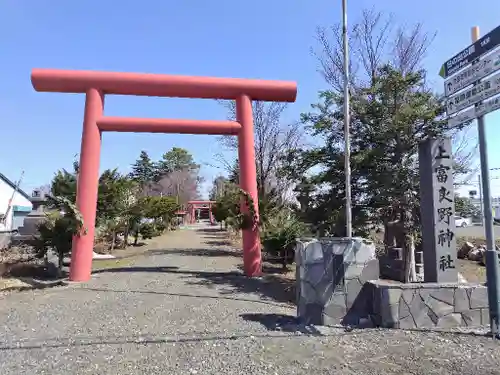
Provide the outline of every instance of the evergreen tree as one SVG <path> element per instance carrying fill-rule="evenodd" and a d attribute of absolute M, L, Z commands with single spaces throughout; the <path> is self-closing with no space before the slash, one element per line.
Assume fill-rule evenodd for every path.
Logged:
<path fill-rule="evenodd" d="M 136 161 L 132 166 L 132 171 L 129 175 L 130 178 L 138 183 L 142 186 L 146 185 L 154 180 L 155 174 L 155 167 L 153 162 L 146 151 L 142 150 L 139 157 Z"/>
<path fill-rule="evenodd" d="M 174 147 L 169 151 L 162 156 L 162 158 L 156 165 L 155 177 L 158 180 L 167 175 L 175 171 L 181 171 L 185 170 L 192 171 L 198 169 L 199 165 L 196 164 L 192 155 L 186 150 L 182 148 Z"/>

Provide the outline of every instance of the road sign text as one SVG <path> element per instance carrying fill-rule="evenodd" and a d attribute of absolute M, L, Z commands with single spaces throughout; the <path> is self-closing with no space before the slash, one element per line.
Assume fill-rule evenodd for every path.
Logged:
<path fill-rule="evenodd" d="M 447 114 L 450 115 L 468 107 L 497 94 L 500 93 L 500 72 L 490 78 L 484 80 L 477 85 L 461 92 L 447 99 Z"/>
<path fill-rule="evenodd" d="M 458 73 L 445 81 L 445 95 L 448 96 L 468 86 L 478 80 L 500 69 L 500 52 L 497 52 L 485 57 L 476 64 Z"/>

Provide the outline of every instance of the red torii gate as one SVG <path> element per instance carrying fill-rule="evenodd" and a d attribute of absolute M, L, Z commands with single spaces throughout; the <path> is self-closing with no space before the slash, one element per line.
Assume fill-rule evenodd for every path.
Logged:
<path fill-rule="evenodd" d="M 234 135 L 238 136 L 238 153 L 240 176 L 240 187 L 252 197 L 255 205 L 254 210 L 258 216 L 258 208 L 252 106 L 252 100 L 290 102 L 295 102 L 297 91 L 296 82 L 256 80 L 229 78 L 197 77 L 150 74 L 42 69 L 32 69 L 31 81 L 35 90 L 41 92 L 82 93 L 86 94 L 76 203 L 82 214 L 87 232 L 73 238 L 70 273 L 69 280 L 74 281 L 87 281 L 91 278 L 92 256 L 94 241 L 102 131 Z M 236 100 L 236 121 L 216 121 L 114 117 L 104 116 L 104 96 L 109 94 L 147 96 Z M 258 228 L 254 227 L 243 231 L 243 249 L 244 271 L 247 276 L 259 276 L 261 272 L 261 247 Z"/>
<path fill-rule="evenodd" d="M 200 207 L 198 206 L 208 206 L 210 224 L 214 225 L 214 220 L 212 212 L 212 205 L 215 204 L 215 201 L 206 200 L 202 200 L 196 201 L 192 200 L 194 201 L 188 201 L 187 206 L 187 212 L 189 216 L 189 223 L 194 223 L 195 221 L 195 210 Z"/>

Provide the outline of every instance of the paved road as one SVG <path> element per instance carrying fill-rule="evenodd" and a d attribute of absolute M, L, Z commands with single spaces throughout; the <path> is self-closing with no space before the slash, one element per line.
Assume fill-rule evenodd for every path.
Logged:
<path fill-rule="evenodd" d="M 469 226 L 471 227 L 461 228 L 457 228 L 457 232 L 458 236 L 463 237 L 479 237 L 483 238 L 485 237 L 484 232 L 484 227 L 482 226 Z M 494 228 L 495 238 L 500 239 L 500 226 L 495 225 Z"/>
<path fill-rule="evenodd" d="M 427 374 L 500 374 L 500 347 L 490 339 L 460 334 L 446 334 L 384 330 L 369 330 L 346 332 L 340 329 L 306 331 L 294 323 L 295 308 L 286 303 L 286 299 L 279 290 L 259 279 L 247 279 L 238 272 L 240 254 L 228 248 L 219 234 L 184 230 L 164 237 L 148 255 L 138 260 L 132 268 L 99 273 L 87 284 L 51 289 L 8 294 L 0 297 L 0 360 L 0 375 L 59 374 L 149 374 L 252 375 L 297 374 Z"/>

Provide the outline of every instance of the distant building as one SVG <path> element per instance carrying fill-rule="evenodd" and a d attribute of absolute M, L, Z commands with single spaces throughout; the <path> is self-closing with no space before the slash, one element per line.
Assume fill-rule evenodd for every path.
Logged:
<path fill-rule="evenodd" d="M 32 210 L 32 204 L 30 200 L 30 196 L 22 190 L 18 188 L 16 193 L 13 196 L 11 209 L 7 213 L 9 202 L 16 188 L 17 185 L 0 172 L 0 216 L 2 219 L 0 222 L 0 232 L 9 232 L 15 230 L 21 226 L 22 226 L 24 219 Z M 8 215 L 3 219 L 6 214 Z"/>

